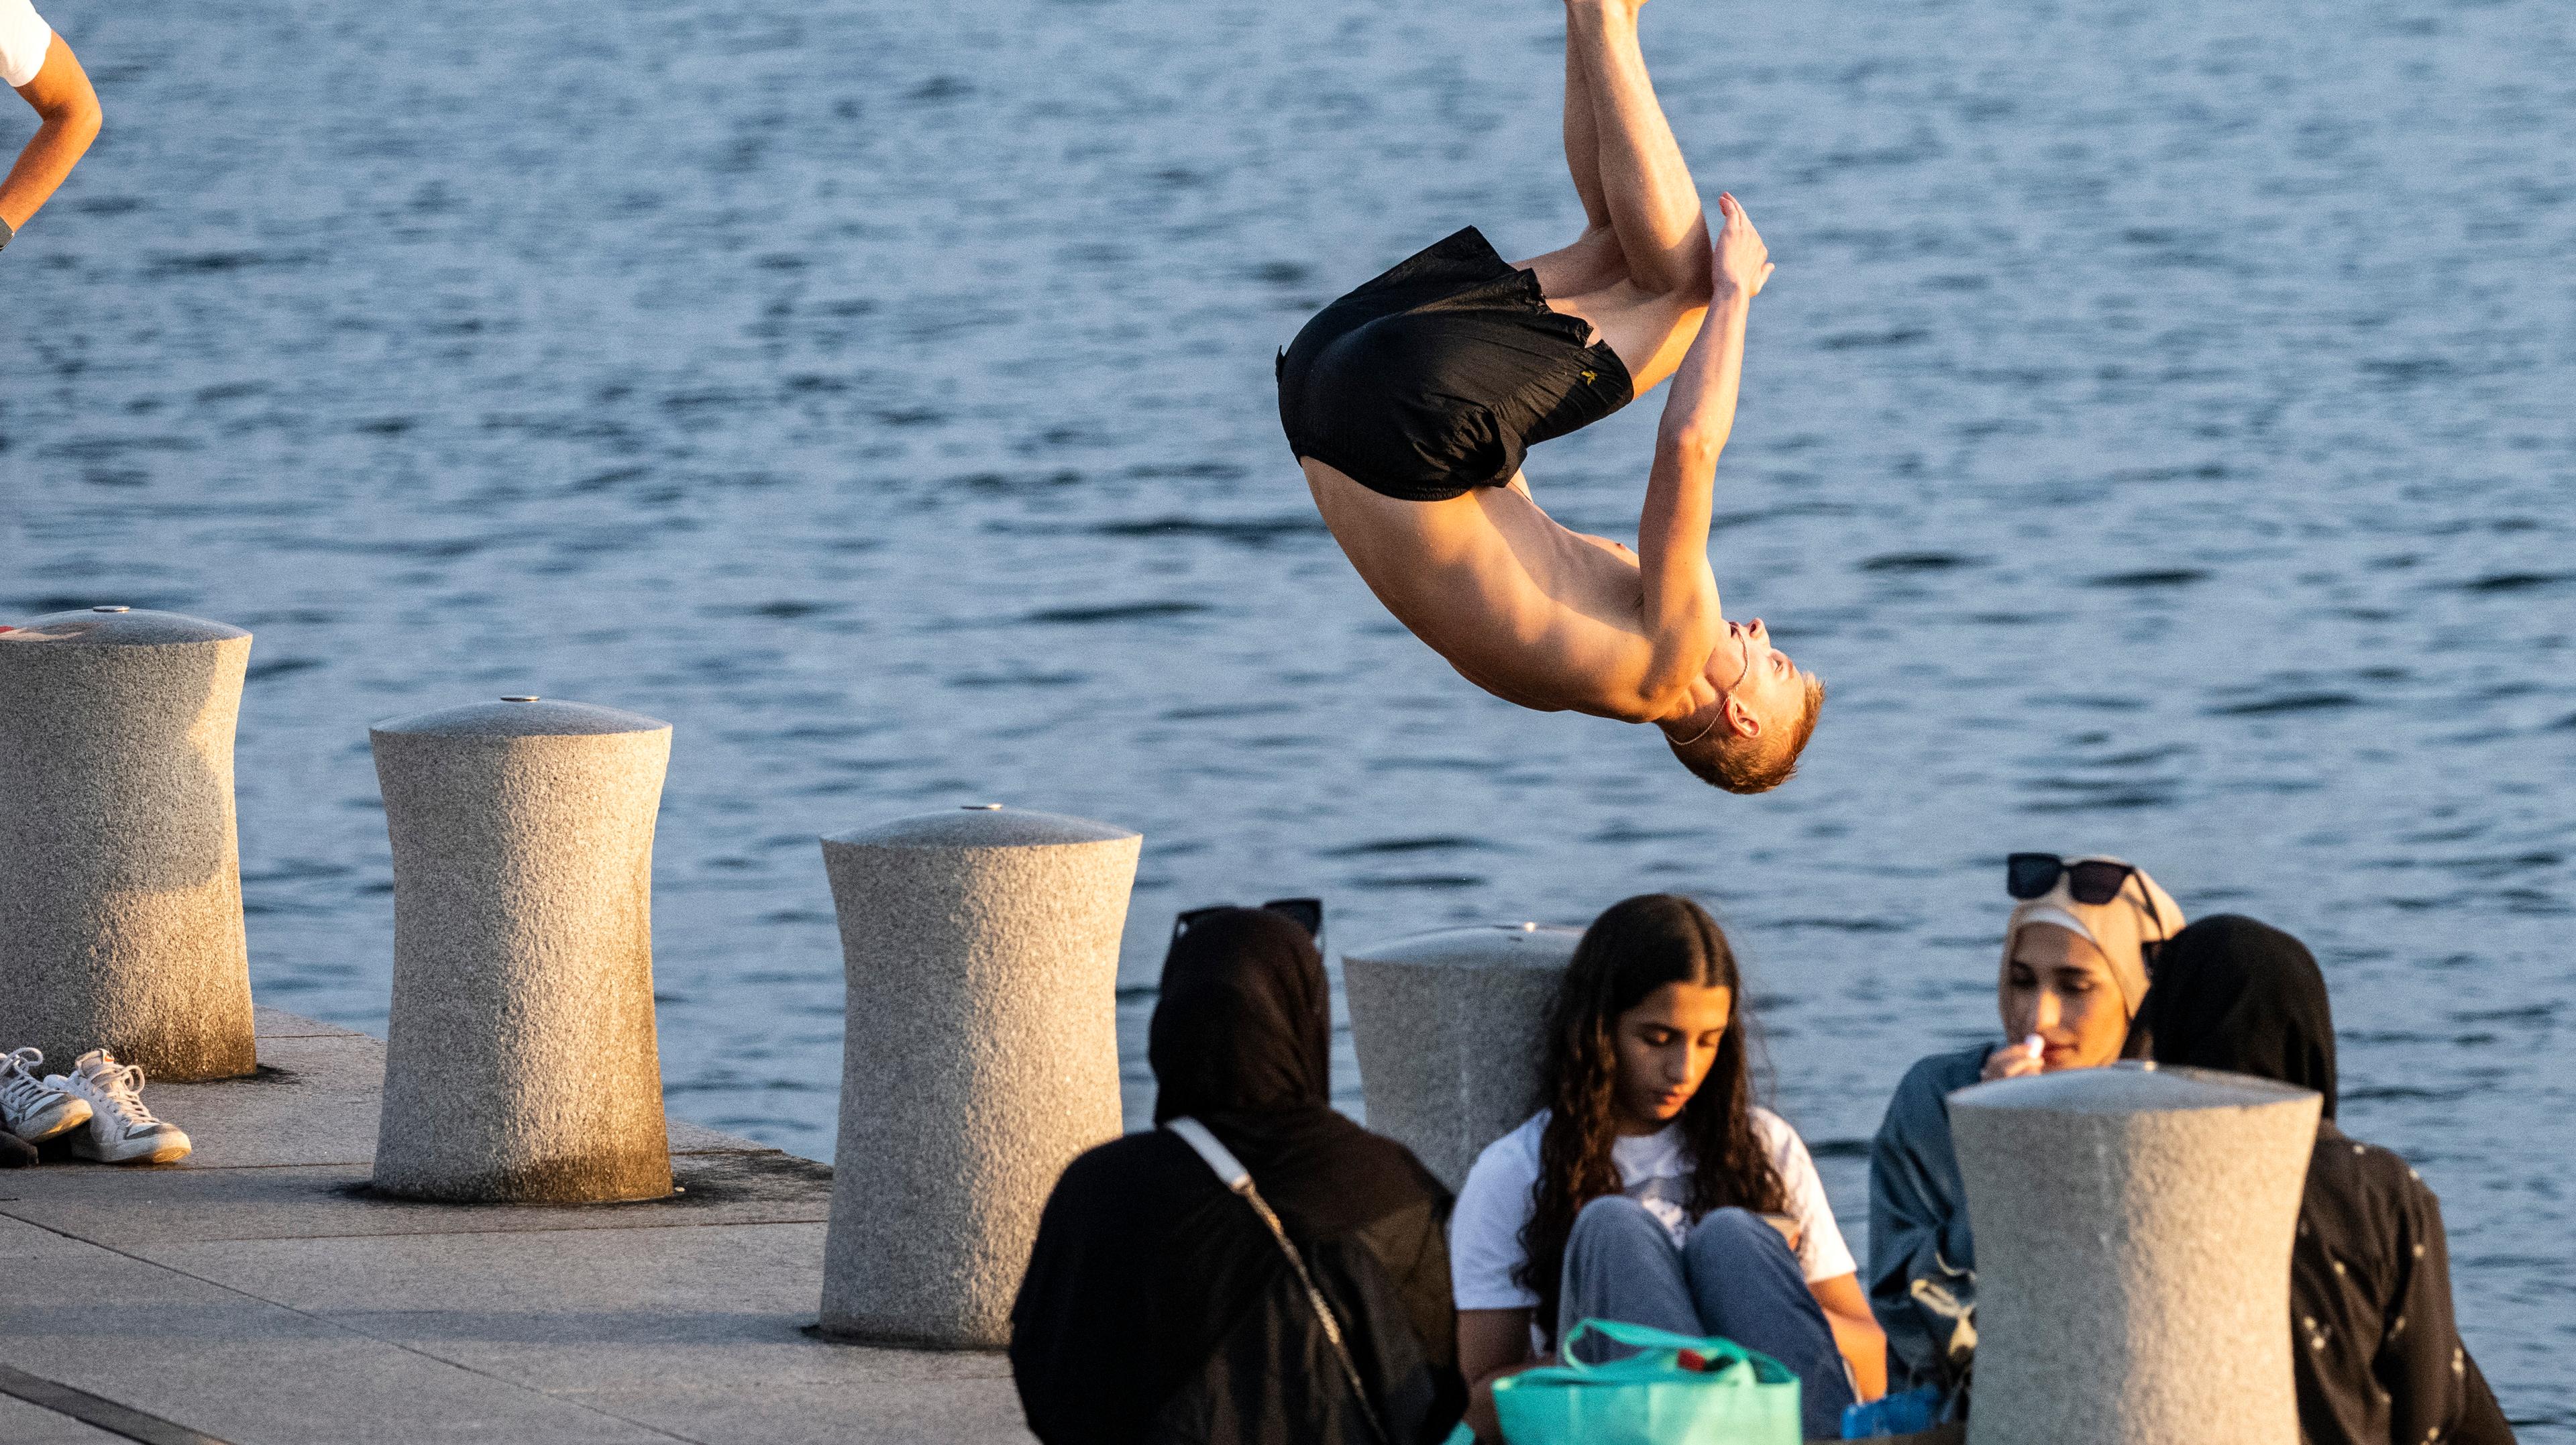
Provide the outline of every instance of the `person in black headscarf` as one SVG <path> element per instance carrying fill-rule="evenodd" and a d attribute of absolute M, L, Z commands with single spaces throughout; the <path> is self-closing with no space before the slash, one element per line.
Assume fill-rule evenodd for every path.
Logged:
<path fill-rule="evenodd" d="M 1361 1401 L 1294 1266 L 1250 1201 L 1230 1191 L 1186 1141 L 1166 1128 L 1130 1135 L 1086 1152 L 1069 1166 L 1050 1196 L 1014 1312 L 1010 1358 L 1030 1429 L 1047 1445 L 1380 1445 L 1436 1445 L 1463 1413 L 1445 1235 L 1452 1197 L 1404 1147 L 1355 1125 L 1329 1106 L 1329 995 L 1320 957 L 1306 930 L 1281 912 L 1227 908 L 1187 918 L 1167 957 L 1149 1039 L 1158 1125 L 1193 1117 L 1239 1160 L 1282 1223 L 1331 1313 L 1367 1398 Z"/>
<path fill-rule="evenodd" d="M 2325 981 L 2310 951 L 2286 933 L 2242 916 L 2221 915 L 2185 928 L 2163 949 L 2142 1015 L 2156 1062 L 2256 1075 L 2314 1090 L 2323 1096 L 2323 1116 L 2307 1173 L 2292 1261 L 2291 1323 L 2302 1434 L 2306 1445 L 2508 1445 L 2514 1438 L 2486 1382 L 2457 1336 L 2439 1202 L 2414 1169 L 2389 1151 L 2352 1140 L 2337 1129 L 2335 1044 Z"/>

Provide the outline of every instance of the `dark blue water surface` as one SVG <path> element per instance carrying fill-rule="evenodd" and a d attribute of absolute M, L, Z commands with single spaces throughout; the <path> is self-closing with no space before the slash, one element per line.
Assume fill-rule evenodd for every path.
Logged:
<path fill-rule="evenodd" d="M 2467 1335 L 2532 1441 L 2576 1441 L 2575 1131 L 2576 624 L 2576 12 L 2557 0 L 1770 5 L 1664 0 L 1646 12 L 1647 49 L 1701 181 L 1745 197 L 1781 268 L 1760 305 L 1713 550 L 1732 613 L 1758 613 L 1835 691 L 1801 778 L 1770 798 L 1723 798 L 1675 769 L 1650 730 L 1515 710 L 1463 684 L 1377 608 L 1318 524 L 1276 429 L 1270 358 L 1321 301 L 1462 223 L 1525 255 L 1568 238 L 1579 215 L 1556 158 L 1559 16 L 1539 0 L 1385 6 L 1347 0 L 491 3 L 49 4 L 99 80 L 109 130 L 61 198 L 0 260 L 0 621 L 98 600 L 185 609 L 256 630 L 239 757 L 254 979 L 265 1002 L 381 1030 L 390 960 L 389 864 L 365 724 L 508 691 L 597 700 L 675 723 L 655 910 L 665 1072 L 675 1112 L 822 1157 L 832 1147 L 842 988 L 816 834 L 987 797 L 1125 823 L 1147 838 L 1124 960 L 1132 1113 L 1159 941 L 1176 907 L 1315 890 L 1347 943 L 1468 919 L 1582 920 L 1628 892 L 1687 889 L 1718 907 L 1752 966 L 1782 1107 L 1819 1149 L 1840 1211 L 1859 1226 L 1863 1142 L 1910 1059 L 1989 1031 L 2005 850 L 2107 848 L 2146 863 L 2193 912 L 2252 911 L 2312 941 L 2336 987 L 2351 1130 L 2405 1151 L 2445 1199 Z M 1536 495 L 1574 526 L 1631 532 L 1660 397 L 1533 456 Z"/>

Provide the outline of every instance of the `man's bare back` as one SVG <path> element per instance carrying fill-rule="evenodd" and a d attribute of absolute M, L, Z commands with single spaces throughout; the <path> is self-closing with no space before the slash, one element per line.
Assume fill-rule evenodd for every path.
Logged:
<path fill-rule="evenodd" d="M 1591 225 L 1575 244 L 1511 268 L 1470 230 L 1423 252 L 1322 312 L 1281 358 L 1282 416 L 1320 512 L 1359 573 L 1390 611 L 1472 683 L 1518 705 L 1659 724 L 1686 765 L 1721 787 L 1756 792 L 1786 777 L 1813 724 L 1822 686 L 1771 646 L 1766 628 L 1725 620 L 1706 554 L 1715 466 L 1732 424 L 1750 306 L 1772 269 L 1757 231 L 1730 195 L 1714 241 L 1636 48 L 1632 0 L 1568 0 L 1566 152 Z M 1518 464 L 1527 446 L 1581 426 L 1670 378 L 1635 550 L 1560 526 L 1535 502 Z"/>
<path fill-rule="evenodd" d="M 1643 632 L 1641 575 L 1634 553 L 1619 543 L 1565 529 L 1538 506 L 1519 477 L 1507 488 L 1481 488 L 1447 501 L 1415 502 L 1384 497 L 1316 458 L 1301 461 L 1319 511 L 1364 580 L 1393 615 L 1469 680 L 1498 697 L 1538 711 L 1574 710 L 1639 723 L 1658 716 L 1648 683 L 1652 641 Z"/>

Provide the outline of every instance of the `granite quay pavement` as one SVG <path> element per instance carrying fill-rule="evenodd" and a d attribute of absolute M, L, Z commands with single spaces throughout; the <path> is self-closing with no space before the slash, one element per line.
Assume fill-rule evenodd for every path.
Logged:
<path fill-rule="evenodd" d="M 371 1196 L 385 1045 L 364 1035 L 261 1007 L 257 1012 L 258 1075 L 220 1082 L 146 1085 L 147 1104 L 191 1133 L 196 1153 L 181 1165 L 142 1169 L 64 1162 L 0 1174 L 0 1440 L 16 1445 L 132 1440 L 249 1445 L 364 1445 L 368 1442 L 1028 1442 L 1006 1360 L 994 1353 L 870 1348 L 817 1337 L 832 1172 L 828 1167 L 684 1122 L 667 1126 L 679 1194 L 658 1201 L 578 1206 L 428 1204 Z"/>

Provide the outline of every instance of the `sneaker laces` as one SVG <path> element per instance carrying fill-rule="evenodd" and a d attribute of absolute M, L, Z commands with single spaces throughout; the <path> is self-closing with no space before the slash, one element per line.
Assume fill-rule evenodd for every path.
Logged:
<path fill-rule="evenodd" d="M 22 1115 L 29 1114 L 41 1107 L 58 1091 L 46 1086 L 34 1071 L 42 1062 L 42 1052 L 34 1047 L 24 1047 L 0 1055 L 0 1103 L 13 1113 Z"/>
<path fill-rule="evenodd" d="M 139 1065 L 118 1065 L 88 1073 L 87 1077 L 105 1098 L 109 1109 L 129 1134 L 144 1125 L 156 1125 L 160 1122 L 141 1101 L 138 1093 L 144 1082 L 144 1073 Z"/>

